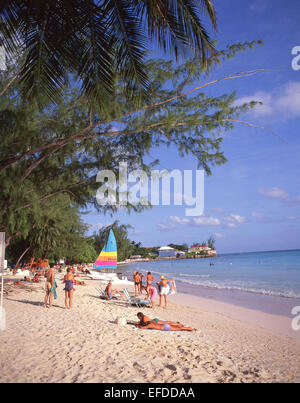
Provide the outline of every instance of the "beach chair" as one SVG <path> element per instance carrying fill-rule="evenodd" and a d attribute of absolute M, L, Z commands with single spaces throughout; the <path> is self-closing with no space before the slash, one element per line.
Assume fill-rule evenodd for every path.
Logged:
<path fill-rule="evenodd" d="M 131 305 L 139 307 L 152 306 L 151 301 L 147 300 L 139 299 L 140 298 L 135 298 L 131 297 L 127 289 L 125 287 L 123 291 L 123 292 L 127 300 Z"/>

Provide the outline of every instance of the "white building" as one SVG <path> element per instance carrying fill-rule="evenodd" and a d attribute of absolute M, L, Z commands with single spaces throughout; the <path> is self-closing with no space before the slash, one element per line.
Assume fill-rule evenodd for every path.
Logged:
<path fill-rule="evenodd" d="M 160 257 L 174 257 L 175 255 L 175 249 L 167 246 L 163 246 L 158 249 L 159 258 Z"/>

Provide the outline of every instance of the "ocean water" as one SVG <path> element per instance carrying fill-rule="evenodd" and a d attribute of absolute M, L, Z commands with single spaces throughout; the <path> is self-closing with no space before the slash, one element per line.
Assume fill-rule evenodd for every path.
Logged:
<path fill-rule="evenodd" d="M 247 300 L 254 309 L 260 308 L 269 312 L 275 312 L 271 307 L 274 300 L 262 296 L 276 297 L 277 302 L 279 297 L 287 299 L 285 314 L 289 311 L 291 306 L 300 299 L 300 250 L 291 250 L 287 251 L 254 252 L 246 253 L 222 254 L 215 258 L 191 259 L 160 261 L 136 263 L 127 267 L 127 273 L 137 270 L 143 273 L 150 271 L 155 276 L 163 275 L 169 279 L 174 278 L 179 292 L 188 292 L 195 295 L 199 295 L 224 300 L 230 295 L 230 302 L 243 304 L 241 296 L 248 295 Z M 269 309 L 262 308 L 270 305 Z"/>

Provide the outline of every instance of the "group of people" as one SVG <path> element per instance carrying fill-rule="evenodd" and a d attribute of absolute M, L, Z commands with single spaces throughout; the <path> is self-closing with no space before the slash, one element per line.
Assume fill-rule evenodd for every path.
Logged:
<path fill-rule="evenodd" d="M 72 307 L 74 285 L 79 284 L 84 285 L 86 284 L 75 279 L 75 270 L 73 271 L 71 267 L 66 267 L 66 273 L 62 281 L 65 285 L 64 289 L 65 293 L 65 309 L 71 309 Z M 54 267 L 51 267 L 46 270 L 45 275 L 46 279 L 45 288 L 44 308 L 52 308 L 53 298 L 56 300 L 57 296 L 56 292 L 57 284 L 55 280 L 55 276 Z"/>
<path fill-rule="evenodd" d="M 156 287 L 152 284 L 155 278 L 149 271 L 145 277 L 142 273 L 135 271 L 134 269 L 133 273 L 133 277 L 135 289 L 135 296 L 142 296 L 142 292 L 144 289 L 147 295 L 146 299 L 151 300 L 152 309 L 154 306 L 154 301 L 157 295 L 157 291 Z M 165 306 L 167 308 L 167 296 L 170 292 L 170 288 L 169 284 L 174 280 L 167 280 L 164 276 L 160 276 L 160 281 L 156 283 L 157 288 L 158 286 L 160 301 L 158 306 L 162 306 L 162 301 L 164 298 Z M 146 285 L 143 285 L 143 277 L 147 278 L 146 279 Z"/>
<path fill-rule="evenodd" d="M 144 329 L 148 329 L 164 331 L 195 331 L 196 329 L 186 326 L 179 322 L 165 321 L 156 318 L 152 319 L 140 312 L 137 315 L 139 321 L 134 323 L 137 328 Z M 151 300 L 152 307 L 154 307 L 154 299 L 157 294 L 156 289 L 152 283 L 156 278 L 149 271 L 146 276 L 146 285 L 142 286 L 142 279 L 144 276 L 135 271 L 133 273 L 136 295 L 142 296 L 142 290 L 145 290 L 147 294 L 147 299 Z M 52 308 L 53 298 L 57 298 L 56 293 L 57 285 L 55 279 L 55 268 L 52 266 L 46 270 L 45 275 L 46 279 L 45 288 L 46 292 L 44 302 L 44 307 Z M 76 283 L 74 276 L 75 274 L 71 267 L 65 267 L 66 273 L 62 281 L 65 285 L 65 309 L 71 309 L 72 306 L 74 286 Z M 163 297 L 165 301 L 165 306 L 167 306 L 167 297 L 170 289 L 169 284 L 172 280 L 165 279 L 164 276 L 160 276 L 160 281 L 156 283 L 159 290 L 160 302 L 159 306 L 161 306 Z M 112 281 L 109 281 L 106 287 L 105 292 L 108 299 L 119 293 L 120 295 L 120 291 L 112 288 Z"/>

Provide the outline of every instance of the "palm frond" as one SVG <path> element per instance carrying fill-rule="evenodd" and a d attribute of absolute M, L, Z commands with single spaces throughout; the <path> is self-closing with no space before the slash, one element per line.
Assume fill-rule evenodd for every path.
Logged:
<path fill-rule="evenodd" d="M 132 100 L 136 94 L 149 94 L 149 81 L 145 65 L 146 53 L 154 42 L 165 51 L 176 56 L 189 49 L 200 52 L 203 61 L 215 50 L 207 31 L 202 22 L 202 15 L 208 16 L 214 29 L 216 25 L 216 15 L 211 0 L 97 0 L 2 0 L 0 6 L 0 40 L 4 45 L 9 58 L 16 59 L 21 66 L 19 73 L 19 79 L 23 86 L 22 95 L 30 100 L 36 99 L 43 107 L 43 99 L 55 101 L 59 95 L 70 74 L 79 81 L 83 94 L 92 103 L 96 101 L 101 104 L 102 96 L 113 95 L 116 75 L 121 76 L 121 83 L 127 90 L 128 95 Z"/>

